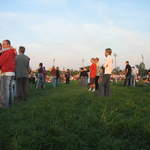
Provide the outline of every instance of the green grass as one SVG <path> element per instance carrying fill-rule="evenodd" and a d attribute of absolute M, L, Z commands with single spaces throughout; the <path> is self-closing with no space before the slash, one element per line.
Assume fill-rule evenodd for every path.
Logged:
<path fill-rule="evenodd" d="M 89 93 L 86 88 L 81 88 L 76 81 L 69 86 L 63 85 L 61 87 L 54 89 L 48 87 L 44 90 L 37 90 L 33 88 L 30 91 L 30 98 L 26 101 L 15 104 L 10 110 L 0 109 L 0 150 L 150 150 L 150 87 L 127 88 L 119 86 L 113 86 L 113 96 L 109 98 L 103 97 L 98 97 L 92 93 Z"/>

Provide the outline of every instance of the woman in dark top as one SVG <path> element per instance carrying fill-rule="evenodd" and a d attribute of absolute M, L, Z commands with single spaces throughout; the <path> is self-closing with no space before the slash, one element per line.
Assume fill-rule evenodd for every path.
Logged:
<path fill-rule="evenodd" d="M 58 66 L 56 69 L 56 86 L 59 86 L 60 80 L 60 71 Z"/>
<path fill-rule="evenodd" d="M 66 84 L 69 84 L 70 82 L 70 74 L 71 76 L 70 71 L 68 68 L 65 74 L 66 82 Z"/>
<path fill-rule="evenodd" d="M 81 85 L 82 87 L 86 87 L 88 84 L 88 72 L 86 68 L 85 66 L 85 68 L 81 68 L 80 75 Z"/>
<path fill-rule="evenodd" d="M 131 86 L 131 77 L 132 69 L 129 63 L 129 61 L 126 61 L 125 73 L 125 77 L 124 86 Z"/>
<path fill-rule="evenodd" d="M 44 74 L 43 63 L 40 63 L 39 66 L 38 72 L 37 83 L 36 88 L 43 88 L 44 86 Z"/>

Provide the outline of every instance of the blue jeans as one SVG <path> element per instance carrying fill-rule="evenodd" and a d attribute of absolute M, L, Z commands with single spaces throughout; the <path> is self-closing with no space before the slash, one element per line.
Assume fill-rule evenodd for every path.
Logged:
<path fill-rule="evenodd" d="M 5 108 L 9 108 L 12 103 L 13 105 L 14 101 L 14 92 L 15 94 L 13 85 L 14 77 L 12 76 L 2 76 L 1 78 L 0 93 L 0 105 Z"/>
<path fill-rule="evenodd" d="M 37 88 L 43 88 L 44 86 L 44 75 L 41 73 L 39 73 L 38 76 L 36 87 Z"/>
<path fill-rule="evenodd" d="M 56 85 L 56 77 L 52 77 L 52 85 L 55 89 Z"/>
<path fill-rule="evenodd" d="M 60 79 L 58 78 L 56 78 L 56 86 L 59 86 L 60 82 Z"/>

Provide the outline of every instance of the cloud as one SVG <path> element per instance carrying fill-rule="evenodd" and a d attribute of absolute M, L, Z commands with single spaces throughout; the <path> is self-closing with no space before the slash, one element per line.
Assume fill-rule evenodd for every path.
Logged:
<path fill-rule="evenodd" d="M 48 69 L 52 64 L 53 57 L 56 59 L 56 64 L 62 67 L 65 66 L 71 68 L 76 68 L 80 67 L 82 63 L 81 60 L 84 58 L 87 65 L 89 64 L 89 59 L 92 57 L 100 57 L 102 65 L 104 62 L 104 49 L 108 47 L 112 48 L 114 52 L 118 54 L 117 61 L 118 66 L 123 67 L 124 61 L 129 60 L 133 65 L 140 63 L 140 55 L 143 53 L 145 57 L 145 61 L 148 68 L 150 62 L 148 57 L 150 54 L 149 50 L 149 46 L 150 41 L 147 35 L 143 34 L 142 32 L 132 31 L 118 26 L 111 20 L 106 20 L 102 23 L 93 23 L 73 22 L 64 17 L 55 17 L 46 15 L 32 14 L 15 13 L 7 12 L 0 13 L 0 18 L 4 24 L 0 24 L 1 35 L 2 35 L 0 40 L 2 40 L 6 37 L 13 40 L 14 46 L 17 47 L 20 45 L 25 45 L 27 48 L 27 54 L 31 57 L 32 67 L 34 68 L 38 67 L 39 62 L 44 62 L 44 63 Z M 8 24 L 12 24 L 8 27 Z"/>

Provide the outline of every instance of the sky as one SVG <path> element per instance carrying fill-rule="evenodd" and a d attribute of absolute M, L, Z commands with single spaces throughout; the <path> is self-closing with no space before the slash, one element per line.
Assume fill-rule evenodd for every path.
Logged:
<path fill-rule="evenodd" d="M 150 0 L 76 0 L 6 0 L 0 1 L 0 42 L 5 39 L 11 40 L 12 44 L 17 50 L 19 46 L 26 46 L 26 53 L 31 59 L 31 68 L 36 69 L 39 63 L 43 62 L 47 69 L 53 65 L 53 59 L 55 59 L 55 65 L 61 68 L 70 68 L 77 69 L 83 64 L 81 60 L 84 60 L 84 65 L 90 65 L 90 58 L 95 57 L 99 57 L 101 66 L 104 62 L 105 58 L 104 53 L 105 48 L 111 48 L 117 55 L 117 66 L 123 68 L 126 60 L 130 61 L 131 65 L 135 65 L 141 63 L 141 54 L 143 54 L 145 63 L 147 68 L 150 68 L 150 36 L 150 8 L 149 10 Z"/>

